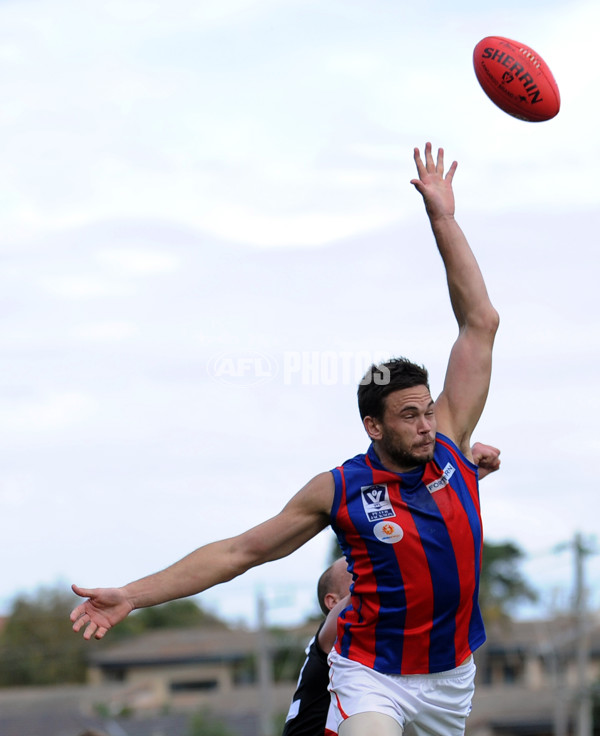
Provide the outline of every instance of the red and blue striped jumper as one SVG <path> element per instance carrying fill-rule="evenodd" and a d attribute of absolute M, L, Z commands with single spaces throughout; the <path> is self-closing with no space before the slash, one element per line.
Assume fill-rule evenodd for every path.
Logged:
<path fill-rule="evenodd" d="M 335 646 L 339 654 L 383 673 L 405 675 L 443 672 L 457 667 L 486 640 L 478 602 L 478 591 L 481 562 L 482 538 L 477 469 L 449 438 L 437 433 L 433 460 L 410 472 L 396 473 L 384 468 L 371 445 L 366 455 L 358 455 L 332 471 L 335 482 L 335 496 L 331 514 L 332 524 L 354 578 L 351 603 L 338 619 L 338 638 Z"/>

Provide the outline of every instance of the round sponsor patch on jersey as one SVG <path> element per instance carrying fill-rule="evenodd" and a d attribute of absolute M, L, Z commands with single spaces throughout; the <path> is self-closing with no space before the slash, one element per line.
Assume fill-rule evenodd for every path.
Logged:
<path fill-rule="evenodd" d="M 402 528 L 397 523 L 389 521 L 381 521 L 374 526 L 373 531 L 375 535 L 380 541 L 391 544 L 394 544 L 400 541 L 403 537 L 404 533 Z"/>

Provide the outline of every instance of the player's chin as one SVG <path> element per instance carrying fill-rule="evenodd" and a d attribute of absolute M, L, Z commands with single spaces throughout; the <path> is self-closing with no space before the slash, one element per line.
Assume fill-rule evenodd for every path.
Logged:
<path fill-rule="evenodd" d="M 424 463 L 430 462 L 434 457 L 434 450 L 435 446 L 433 442 L 414 449 L 413 453 L 414 457 L 418 458 L 419 462 Z"/>

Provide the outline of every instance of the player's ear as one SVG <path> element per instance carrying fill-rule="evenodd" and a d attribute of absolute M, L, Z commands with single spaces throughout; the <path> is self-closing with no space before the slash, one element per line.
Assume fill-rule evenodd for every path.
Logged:
<path fill-rule="evenodd" d="M 330 592 L 325 594 L 324 599 L 323 599 L 326 607 L 330 612 L 333 607 L 337 604 L 339 600 L 339 596 L 334 593 Z"/>
<path fill-rule="evenodd" d="M 367 433 L 372 440 L 380 440 L 382 436 L 382 427 L 380 421 L 370 416 L 366 416 L 363 420 L 363 424 Z"/>

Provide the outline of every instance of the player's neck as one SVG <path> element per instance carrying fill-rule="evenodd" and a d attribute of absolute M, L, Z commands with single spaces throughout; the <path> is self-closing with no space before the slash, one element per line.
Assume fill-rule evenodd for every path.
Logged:
<path fill-rule="evenodd" d="M 410 472 L 424 465 L 425 464 L 408 458 L 404 461 L 398 458 L 394 458 L 385 451 L 375 440 L 373 443 L 373 448 L 380 462 L 386 470 L 396 473 L 405 473 Z"/>

